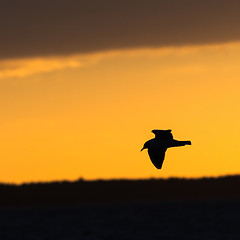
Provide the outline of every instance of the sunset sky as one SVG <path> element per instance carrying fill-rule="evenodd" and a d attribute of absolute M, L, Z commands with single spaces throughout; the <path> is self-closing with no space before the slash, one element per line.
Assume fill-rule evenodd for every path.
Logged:
<path fill-rule="evenodd" d="M 215 176 L 240 173 L 240 149 L 239 145 L 240 123 L 240 2 L 236 0 L 82 0 L 53 0 L 49 1 L 13 0 L 1 2 L 0 15 L 0 113 L 0 151 L 1 167 L 0 182 L 12 182 L 16 183 L 38 181 L 89 179 L 187 177 Z M 150 161 L 146 151 L 140 152 L 144 142 L 153 137 L 151 129 L 171 129 L 175 140 L 192 140 L 192 146 L 168 149 L 162 170 L 157 170 Z"/>

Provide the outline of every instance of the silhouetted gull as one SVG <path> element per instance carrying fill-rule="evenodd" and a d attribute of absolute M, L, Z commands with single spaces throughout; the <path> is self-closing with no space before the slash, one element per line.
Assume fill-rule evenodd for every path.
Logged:
<path fill-rule="evenodd" d="M 167 148 L 187 145 L 191 145 L 191 141 L 178 141 L 173 139 L 173 136 L 170 129 L 168 130 L 152 130 L 156 137 L 146 142 L 141 150 L 141 151 L 144 149 L 148 149 L 148 153 L 151 160 L 154 165 L 157 169 L 161 169 L 164 159 Z"/>

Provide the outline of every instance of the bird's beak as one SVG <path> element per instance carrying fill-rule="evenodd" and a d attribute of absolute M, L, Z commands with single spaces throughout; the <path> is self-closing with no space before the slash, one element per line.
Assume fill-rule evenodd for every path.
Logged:
<path fill-rule="evenodd" d="M 141 150 L 141 151 L 145 149 L 144 146 Z"/>

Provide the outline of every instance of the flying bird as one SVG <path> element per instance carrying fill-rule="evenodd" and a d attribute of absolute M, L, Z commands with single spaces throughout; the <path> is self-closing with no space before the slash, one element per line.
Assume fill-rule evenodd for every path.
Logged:
<path fill-rule="evenodd" d="M 165 153 L 168 148 L 172 147 L 176 147 L 188 145 L 191 145 L 191 141 L 182 141 L 174 140 L 171 132 L 172 130 L 168 129 L 170 130 L 152 130 L 156 137 L 146 142 L 141 150 L 148 149 L 148 153 L 151 160 L 153 164 L 157 169 L 161 169 L 165 157 Z"/>

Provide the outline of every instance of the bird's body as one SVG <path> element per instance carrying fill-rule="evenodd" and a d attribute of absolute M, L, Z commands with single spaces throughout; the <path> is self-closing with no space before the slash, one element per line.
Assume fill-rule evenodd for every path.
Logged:
<path fill-rule="evenodd" d="M 165 153 L 168 148 L 173 147 L 188 145 L 192 145 L 190 141 L 180 141 L 174 140 L 170 130 L 153 130 L 151 131 L 155 134 L 155 138 L 152 139 L 147 141 L 141 151 L 144 149 L 148 149 L 148 153 L 151 160 L 154 165 L 157 169 L 161 169 L 165 157 Z"/>

